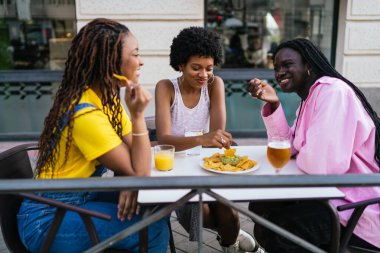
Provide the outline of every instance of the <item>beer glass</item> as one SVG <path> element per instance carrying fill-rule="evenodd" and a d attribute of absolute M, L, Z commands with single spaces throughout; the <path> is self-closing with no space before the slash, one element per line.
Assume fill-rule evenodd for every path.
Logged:
<path fill-rule="evenodd" d="M 287 164 L 290 159 L 291 155 L 291 148 L 290 141 L 288 137 L 268 137 L 267 154 L 267 158 L 270 163 L 277 173 Z"/>

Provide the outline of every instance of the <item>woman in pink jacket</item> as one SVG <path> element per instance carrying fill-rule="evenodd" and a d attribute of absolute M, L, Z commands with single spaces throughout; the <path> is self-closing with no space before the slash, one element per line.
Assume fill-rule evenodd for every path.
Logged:
<path fill-rule="evenodd" d="M 297 113 L 297 117 L 292 127 L 288 126 L 280 101 L 274 89 L 266 83 L 258 79 L 251 80 L 247 89 L 253 97 L 267 102 L 262 111 L 262 115 L 267 129 L 268 136 L 291 136 L 292 153 L 296 160 L 297 166 L 307 174 L 364 174 L 379 173 L 380 155 L 380 122 L 375 112 L 361 91 L 351 82 L 336 71 L 323 54 L 311 41 L 299 38 L 282 43 L 277 49 L 274 56 L 275 78 L 283 91 L 288 93 L 295 92 L 301 97 L 301 103 Z M 328 211 L 316 201 L 294 201 L 296 202 L 250 203 L 250 210 L 262 215 L 279 225 L 318 246 L 327 249 L 330 243 L 331 229 L 331 223 Z M 372 205 L 367 207 L 357 225 L 350 244 L 380 250 L 380 210 L 379 205 Z M 304 249 L 260 226 L 256 225 L 254 233 L 256 238 L 268 252 L 304 252 Z M 339 188 L 347 196 L 343 199 L 331 201 L 336 206 L 359 201 L 380 196 L 380 187 L 354 188 Z M 342 230 L 344 230 L 352 211 L 339 212 Z"/>

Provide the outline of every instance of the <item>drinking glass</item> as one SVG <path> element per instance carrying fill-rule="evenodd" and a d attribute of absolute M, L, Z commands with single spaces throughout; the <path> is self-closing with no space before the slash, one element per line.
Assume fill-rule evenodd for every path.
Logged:
<path fill-rule="evenodd" d="M 193 156 L 195 156 L 200 155 L 202 147 L 201 145 L 194 147 L 186 150 L 186 155 Z M 187 137 L 194 136 L 198 136 L 203 135 L 203 130 L 186 130 L 184 136 Z"/>
<path fill-rule="evenodd" d="M 174 161 L 175 147 L 171 145 L 158 145 L 154 147 L 154 154 L 155 168 L 158 170 L 163 171 L 167 171 L 172 170 L 174 165 Z"/>
<path fill-rule="evenodd" d="M 270 163 L 277 173 L 287 164 L 290 159 L 291 155 L 291 148 L 290 141 L 288 137 L 268 137 L 267 154 L 267 158 Z"/>

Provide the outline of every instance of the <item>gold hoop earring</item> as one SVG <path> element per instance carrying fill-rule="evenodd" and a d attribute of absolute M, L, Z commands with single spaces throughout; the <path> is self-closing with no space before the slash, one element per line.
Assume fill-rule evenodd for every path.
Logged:
<path fill-rule="evenodd" d="M 307 73 L 309 77 L 310 75 L 310 70 L 308 68 Z"/>
<path fill-rule="evenodd" d="M 212 84 L 214 81 L 214 75 L 212 72 L 212 78 L 211 76 L 208 80 L 208 84 Z M 211 78 L 211 82 L 210 80 Z"/>

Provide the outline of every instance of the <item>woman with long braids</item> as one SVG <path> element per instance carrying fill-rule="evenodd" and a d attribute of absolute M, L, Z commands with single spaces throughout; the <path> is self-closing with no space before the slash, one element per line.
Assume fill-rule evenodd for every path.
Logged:
<path fill-rule="evenodd" d="M 143 62 L 139 54 L 138 41 L 125 25 L 106 19 L 95 19 L 83 27 L 73 40 L 68 53 L 63 79 L 58 90 L 52 107 L 46 119 L 39 143 L 40 151 L 36 167 L 36 179 L 86 178 L 101 175 L 106 167 L 119 175 L 130 176 L 149 176 L 151 165 L 150 143 L 144 117 L 144 111 L 152 96 L 138 84 L 140 72 Z M 136 202 L 137 192 L 104 193 L 90 192 L 48 192 L 39 194 L 67 203 L 108 214 L 114 218 L 110 221 L 93 219 L 100 241 L 104 240 L 141 220 L 142 212 Z M 18 222 L 20 236 L 27 249 L 32 252 L 38 252 L 53 220 L 56 209 L 40 203 L 29 200 L 24 200 L 19 211 Z M 77 213 L 67 212 L 51 247 L 50 252 L 82 252 L 92 245 L 81 218 Z M 166 252 L 168 243 L 169 233 L 166 220 L 162 219 L 149 227 L 149 252 Z M 134 234 L 119 242 L 113 247 L 138 252 L 139 234 Z M 131 121 L 121 103 L 120 90 L 122 86 L 126 86 L 124 101 L 129 109 Z"/>
<path fill-rule="evenodd" d="M 302 101 L 297 113 L 297 117 L 292 127 L 288 126 L 280 101 L 274 89 L 263 81 L 256 78 L 250 81 L 247 89 L 253 97 L 267 102 L 262 111 L 262 115 L 267 129 L 268 136 L 278 135 L 291 137 L 292 153 L 295 157 L 298 168 L 309 174 L 370 174 L 379 173 L 380 155 L 380 120 L 360 90 L 351 82 L 338 73 L 318 48 L 309 40 L 300 38 L 285 42 L 279 45 L 274 56 L 275 78 L 284 92 L 296 92 L 300 97 Z M 250 210 L 262 215 L 279 225 L 314 244 L 327 250 L 330 243 L 331 229 L 331 223 L 328 212 L 318 201 L 299 201 L 282 203 L 250 203 Z M 350 244 L 380 250 L 380 210 L 379 205 L 371 205 L 366 208 L 355 229 Z M 306 252 L 303 248 L 298 246 L 268 230 L 256 224 L 254 232 L 257 239 L 268 252 Z M 380 197 L 380 187 L 354 188 L 340 188 L 345 194 L 345 199 L 330 200 L 336 206 L 355 202 L 371 198 Z M 352 211 L 339 212 L 340 221 L 343 232 Z"/>

